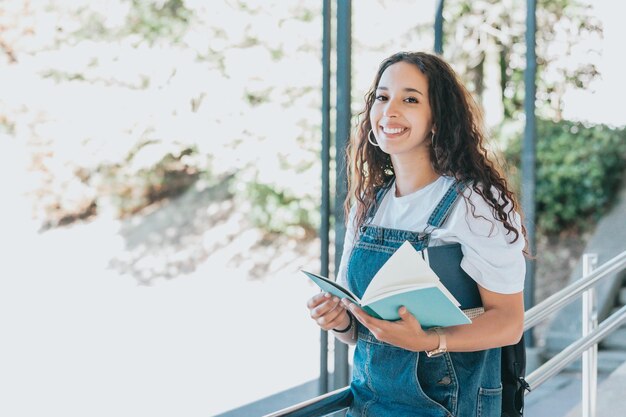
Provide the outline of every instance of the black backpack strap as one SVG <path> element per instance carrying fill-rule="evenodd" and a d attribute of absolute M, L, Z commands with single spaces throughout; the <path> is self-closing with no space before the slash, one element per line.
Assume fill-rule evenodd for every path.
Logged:
<path fill-rule="evenodd" d="M 505 346 L 501 348 L 501 377 L 503 389 L 502 392 L 502 417 L 522 417 L 524 409 L 524 397 L 525 391 L 531 391 L 529 384 L 525 381 L 526 360 L 524 336 L 516 345 Z"/>
<path fill-rule="evenodd" d="M 479 308 L 483 306 L 478 287 L 476 283 L 461 267 L 461 262 L 463 258 L 462 246 L 458 243 L 453 243 L 425 248 L 429 266 L 437 275 L 442 283 L 458 301 L 462 310 Z"/>

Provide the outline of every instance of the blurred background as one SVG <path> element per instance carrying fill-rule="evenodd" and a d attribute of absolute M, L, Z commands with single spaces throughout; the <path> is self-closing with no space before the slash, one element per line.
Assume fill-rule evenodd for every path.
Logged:
<path fill-rule="evenodd" d="M 319 374 L 320 331 L 310 319 L 304 302 L 317 291 L 298 271 L 302 268 L 319 271 L 321 170 L 322 1 L 83 0 L 0 1 L 0 185 L 3 192 L 0 221 L 0 414 L 10 416 L 61 415 L 71 416 L 206 415 L 220 414 L 316 379 Z M 536 295 L 537 303 L 565 285 L 602 216 L 612 210 L 624 178 L 626 119 L 619 98 L 626 96 L 622 55 L 625 32 L 617 6 L 608 1 L 537 1 L 537 206 Z M 444 57 L 453 65 L 483 107 L 493 150 L 519 191 L 521 139 L 524 130 L 525 2 L 485 0 L 448 0 L 444 12 Z M 352 127 L 356 125 L 365 94 L 382 59 L 399 50 L 432 50 L 436 1 L 370 0 L 352 4 Z M 541 328 L 537 330 L 537 344 L 545 343 Z"/>

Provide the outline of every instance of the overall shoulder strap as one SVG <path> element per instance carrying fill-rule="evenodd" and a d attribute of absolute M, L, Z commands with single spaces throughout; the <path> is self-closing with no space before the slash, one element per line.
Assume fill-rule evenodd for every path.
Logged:
<path fill-rule="evenodd" d="M 428 226 L 439 228 L 444 224 L 452 211 L 456 202 L 467 186 L 467 182 L 455 180 L 439 202 L 428 220 Z"/>

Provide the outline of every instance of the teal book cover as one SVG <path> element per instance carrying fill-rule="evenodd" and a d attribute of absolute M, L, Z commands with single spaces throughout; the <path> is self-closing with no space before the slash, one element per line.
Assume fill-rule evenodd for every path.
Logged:
<path fill-rule="evenodd" d="M 375 317 L 391 321 L 399 319 L 398 309 L 403 305 L 415 316 L 424 328 L 437 326 L 444 327 L 471 323 L 470 319 L 460 310 L 458 302 L 440 281 L 436 274 L 431 269 L 421 253 L 417 252 L 409 242 L 405 242 L 379 270 L 360 299 L 350 291 L 332 280 L 310 272 L 301 271 L 319 286 L 322 291 L 328 292 L 340 298 L 347 298 L 358 305 L 369 314 Z"/>
<path fill-rule="evenodd" d="M 350 299 L 354 303 L 360 304 L 360 300 L 351 292 L 335 282 L 328 278 L 309 272 L 303 270 L 302 272 L 318 285 L 322 291 L 327 292 L 340 298 L 341 299 L 346 298 Z"/>
<path fill-rule="evenodd" d="M 393 321 L 399 319 L 398 309 L 404 305 L 418 320 L 423 328 L 436 327 L 444 327 L 471 323 L 470 319 L 450 300 L 446 296 L 438 287 L 423 287 L 387 295 L 383 298 L 370 302 L 362 307 L 367 313 L 375 317 Z"/>

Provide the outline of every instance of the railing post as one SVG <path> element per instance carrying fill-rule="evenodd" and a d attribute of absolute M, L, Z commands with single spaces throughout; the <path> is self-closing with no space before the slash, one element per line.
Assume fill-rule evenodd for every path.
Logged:
<path fill-rule="evenodd" d="M 331 5 L 330 0 L 324 0 L 322 6 L 322 107 L 322 148 L 321 155 L 322 169 L 321 210 L 320 239 L 321 244 L 320 267 L 320 274 L 329 278 L 330 218 L 331 213 L 330 192 L 330 161 L 331 131 L 330 127 L 331 119 L 330 89 L 331 84 Z M 328 393 L 328 332 L 320 329 L 320 361 L 319 394 Z"/>
<path fill-rule="evenodd" d="M 335 162 L 336 176 L 335 187 L 336 191 L 335 196 L 335 271 L 339 270 L 346 230 L 344 218 L 343 204 L 347 195 L 346 163 L 345 159 L 346 151 L 346 145 L 350 139 L 352 114 L 351 109 L 351 20 L 352 12 L 350 0 L 336 1 L 337 31 L 336 44 L 336 114 L 335 147 L 336 147 Z M 333 390 L 346 386 L 349 381 L 348 346 L 335 339 L 334 348 L 334 361 Z"/>
<path fill-rule="evenodd" d="M 582 354 L 582 417 L 596 417 L 597 374 L 598 343 L 595 343 Z M 598 327 L 598 316 L 596 302 L 596 291 L 595 287 L 591 287 L 582 294 L 582 336 L 585 337 Z M 584 254 L 582 260 L 583 278 L 589 275 L 595 268 L 597 264 L 598 258 L 597 254 Z"/>

